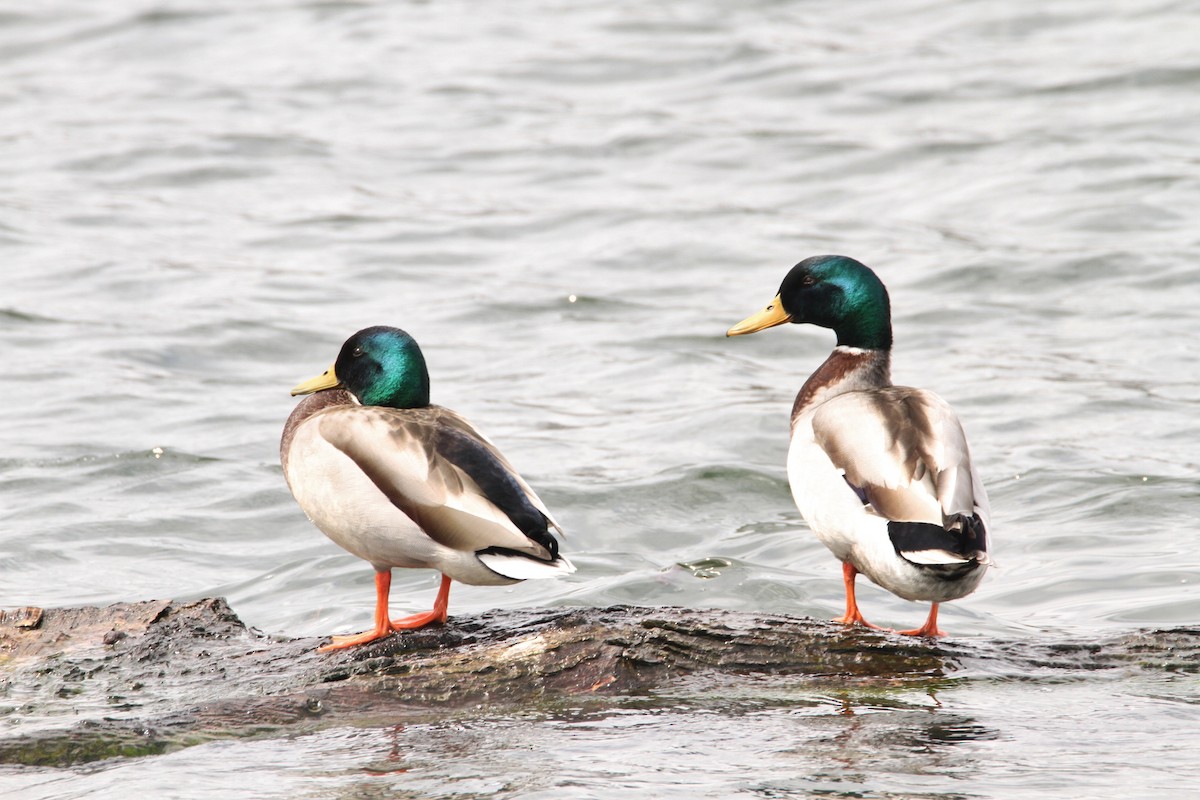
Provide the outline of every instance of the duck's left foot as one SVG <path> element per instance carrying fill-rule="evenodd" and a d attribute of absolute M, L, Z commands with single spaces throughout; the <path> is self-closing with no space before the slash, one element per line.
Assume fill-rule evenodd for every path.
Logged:
<path fill-rule="evenodd" d="M 947 635 L 946 632 L 940 629 L 937 624 L 938 610 L 938 603 L 933 603 L 931 607 L 930 613 L 924 625 L 917 629 L 901 631 L 896 632 L 902 635 L 930 637 L 943 637 Z"/>
<path fill-rule="evenodd" d="M 377 629 L 354 635 L 333 635 L 331 643 L 318 648 L 316 652 L 329 652 L 344 649 L 379 640 L 390 635 L 391 631 Z"/>
<path fill-rule="evenodd" d="M 392 631 L 420 629 L 432 624 L 441 624 L 446 622 L 448 618 L 448 598 L 451 579 L 443 574 L 438 593 L 431 611 L 416 614 L 390 621 Z"/>
<path fill-rule="evenodd" d="M 857 625 L 876 630 L 889 630 L 880 626 L 870 623 L 863 618 L 861 614 L 847 614 L 840 617 L 835 618 L 831 621 L 849 625 Z"/>
<path fill-rule="evenodd" d="M 411 615 L 390 621 L 391 629 L 394 631 L 419 629 L 434 624 L 445 623 L 448 617 L 445 609 L 440 610 L 436 609 L 430 611 Z"/>
<path fill-rule="evenodd" d="M 931 638 L 938 637 L 944 637 L 948 635 L 945 631 L 935 627 L 930 629 L 923 626 L 922 628 L 900 631 L 896 631 L 899 635 L 929 637 Z"/>

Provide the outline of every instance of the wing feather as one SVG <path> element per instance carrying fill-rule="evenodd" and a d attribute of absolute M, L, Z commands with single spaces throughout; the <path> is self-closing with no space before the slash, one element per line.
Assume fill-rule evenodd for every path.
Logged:
<path fill-rule="evenodd" d="M 468 552 L 498 547 L 545 560 L 553 560 L 557 546 L 547 530 L 548 519 L 540 509 L 541 503 L 494 447 L 485 441 L 462 417 L 439 407 L 406 410 L 372 407 L 339 407 L 322 412 L 319 435 L 355 462 L 391 503 L 415 521 L 431 538 L 448 547 Z"/>
<path fill-rule="evenodd" d="M 938 526 L 950 533 L 961 530 L 960 519 L 978 516 L 985 527 L 988 510 L 987 499 L 977 475 L 973 474 L 965 433 L 952 409 L 941 398 L 931 392 L 907 387 L 891 387 L 880 390 L 849 392 L 823 403 L 813 415 L 814 439 L 844 476 L 846 480 L 877 514 L 895 522 L 925 523 Z M 946 548 L 948 558 L 963 558 L 954 548 Z M 934 557 L 926 552 L 924 560 Z"/>
<path fill-rule="evenodd" d="M 909 519 L 939 523 L 954 513 L 974 513 L 973 479 L 965 435 L 951 408 L 933 393 L 905 387 L 894 387 L 877 391 L 849 392 L 822 404 L 813 417 L 814 438 L 852 485 L 865 491 L 876 512 L 891 519 Z"/>
<path fill-rule="evenodd" d="M 497 447 L 483 434 L 477 430 L 461 415 L 450 409 L 435 406 L 430 408 L 436 409 L 440 421 L 446 425 L 462 431 L 473 438 L 492 455 L 507 472 L 521 489 L 530 502 L 545 516 L 550 526 L 559 533 L 566 534 L 537 495 Z"/>

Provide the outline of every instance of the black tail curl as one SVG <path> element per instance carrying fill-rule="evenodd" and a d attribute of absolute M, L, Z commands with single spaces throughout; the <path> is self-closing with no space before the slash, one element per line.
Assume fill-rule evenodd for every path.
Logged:
<path fill-rule="evenodd" d="M 987 553 L 987 536 L 985 523 L 977 514 L 968 517 L 962 514 L 955 514 L 943 525 L 921 522 L 899 521 L 889 521 L 888 526 L 889 537 L 897 553 L 903 556 L 903 552 L 914 552 L 926 550 L 941 550 L 960 556 L 965 559 L 976 559 L 979 552 Z"/>

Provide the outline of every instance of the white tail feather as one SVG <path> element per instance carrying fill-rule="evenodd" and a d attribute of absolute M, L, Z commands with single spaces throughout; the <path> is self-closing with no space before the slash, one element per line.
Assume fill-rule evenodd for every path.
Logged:
<path fill-rule="evenodd" d="M 476 555 L 486 567 L 503 576 L 517 580 L 548 578 L 560 577 L 575 572 L 576 568 L 568 559 L 560 555 L 554 562 L 546 562 L 523 556 L 497 553 L 481 553 Z"/>
<path fill-rule="evenodd" d="M 931 549 L 918 551 L 904 551 L 900 554 L 907 560 L 915 564 L 930 565 L 948 565 L 969 563 L 970 559 L 939 549 Z"/>

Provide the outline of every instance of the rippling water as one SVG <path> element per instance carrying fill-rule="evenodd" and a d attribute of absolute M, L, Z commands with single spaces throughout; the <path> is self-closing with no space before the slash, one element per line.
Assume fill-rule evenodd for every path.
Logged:
<path fill-rule="evenodd" d="M 723 331 L 771 298 L 788 266 L 811 253 L 846 252 L 875 267 L 893 293 L 896 380 L 935 389 L 959 409 L 992 497 L 999 566 L 974 596 L 945 608 L 941 624 L 960 636 L 1054 636 L 1195 623 L 1200 617 L 1197 306 L 1200 188 L 1200 17 L 1188 2 L 836 2 L 672 3 L 70 2 L 63 0 L 0 11 L 0 182 L 0 336 L 7 362 L 0 476 L 0 607 L 225 595 L 249 625 L 291 637 L 362 629 L 371 618 L 371 570 L 310 527 L 285 490 L 276 451 L 292 385 L 326 368 L 346 335 L 371 323 L 404 326 L 422 343 L 432 370 L 434 401 L 463 411 L 507 452 L 569 531 L 564 547 L 580 570 L 568 580 L 453 590 L 451 612 L 523 605 L 667 604 L 830 616 L 840 611 L 841 572 L 792 507 L 783 468 L 792 395 L 833 344 L 828 331 L 799 327 L 728 341 Z M 723 715 L 700 707 L 464 721 L 394 730 L 335 730 L 294 741 L 226 742 L 96 770 L 0 773 L 29 797 L 158 795 L 179 785 L 246 796 L 603 797 L 622 789 L 668 796 L 1022 796 L 1154 786 L 1161 796 L 1196 785 L 1196 682 L 1164 678 L 1163 685 L 1063 687 L 1057 696 L 986 681 L 878 700 L 801 692 L 753 715 Z M 865 585 L 860 596 L 871 620 L 912 627 L 926 610 Z M 396 574 L 395 610 L 427 607 L 437 586 L 433 573 Z M 407 774 L 371 767 L 395 749 L 408 754 Z"/>

